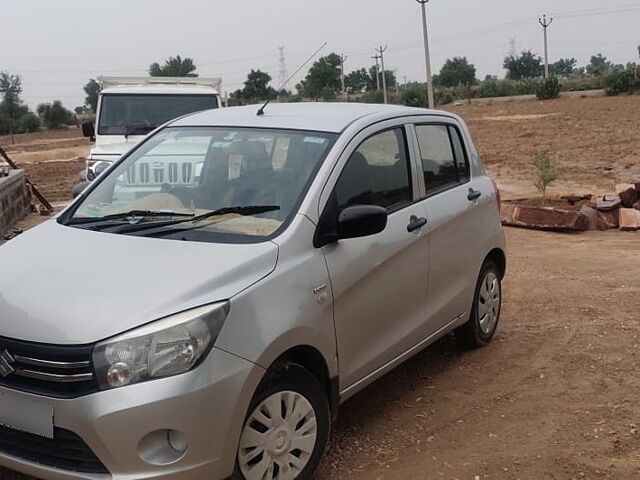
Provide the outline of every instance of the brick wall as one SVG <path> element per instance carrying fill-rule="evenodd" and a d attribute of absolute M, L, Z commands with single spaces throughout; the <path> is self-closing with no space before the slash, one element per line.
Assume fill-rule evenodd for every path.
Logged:
<path fill-rule="evenodd" d="M 9 170 L 9 177 L 0 177 L 0 235 L 4 235 L 20 220 L 26 217 L 30 210 L 30 204 L 29 191 L 26 184 L 24 170 Z"/>

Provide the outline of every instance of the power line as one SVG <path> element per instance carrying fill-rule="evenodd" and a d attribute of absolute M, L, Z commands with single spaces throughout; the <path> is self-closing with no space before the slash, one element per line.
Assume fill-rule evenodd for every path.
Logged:
<path fill-rule="evenodd" d="M 545 13 L 543 17 L 538 19 L 539 24 L 543 27 L 544 31 L 544 51 L 545 71 L 544 69 L 545 75 L 546 80 L 549 76 L 548 49 L 548 37 L 547 33 L 548 29 L 553 22 L 553 16 L 548 21 Z"/>

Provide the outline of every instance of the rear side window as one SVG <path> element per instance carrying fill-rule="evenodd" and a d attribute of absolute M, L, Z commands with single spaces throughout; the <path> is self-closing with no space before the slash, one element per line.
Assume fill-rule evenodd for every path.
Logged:
<path fill-rule="evenodd" d="M 339 210 L 352 205 L 362 204 L 377 205 L 392 210 L 412 202 L 413 196 L 405 135 L 403 127 L 376 134 L 364 141 L 351 156 L 346 164 L 334 190 Z"/>
<path fill-rule="evenodd" d="M 447 189 L 469 181 L 469 168 L 459 132 L 454 127 L 443 125 L 417 125 L 416 130 L 419 146 L 426 190 L 427 194 Z"/>

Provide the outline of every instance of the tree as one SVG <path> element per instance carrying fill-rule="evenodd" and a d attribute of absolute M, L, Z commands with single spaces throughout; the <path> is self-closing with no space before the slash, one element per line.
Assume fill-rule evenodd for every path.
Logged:
<path fill-rule="evenodd" d="M 599 77 L 610 71 L 614 68 L 614 64 L 608 60 L 600 53 L 591 57 L 590 62 L 586 67 L 587 74 Z"/>
<path fill-rule="evenodd" d="M 558 60 L 550 65 L 550 74 L 562 77 L 566 77 L 577 73 L 576 64 L 577 66 L 577 59 L 573 58 L 566 58 Z"/>
<path fill-rule="evenodd" d="M 56 100 L 52 103 L 40 104 L 37 108 L 37 112 L 46 127 L 52 129 L 60 128 L 65 125 L 72 122 L 74 118 L 73 113 L 66 109 L 62 104 L 60 100 Z"/>
<path fill-rule="evenodd" d="M 277 96 L 277 92 L 274 88 L 269 86 L 269 84 L 272 78 L 268 73 L 252 69 L 248 75 L 247 79 L 244 83 L 244 87 L 241 92 L 243 98 L 249 101 L 259 101 L 271 99 L 275 99 Z"/>
<path fill-rule="evenodd" d="M 306 77 L 299 85 L 302 89 L 304 97 L 311 98 L 316 100 L 320 98 L 327 100 L 335 98 L 341 89 L 341 57 L 335 53 L 331 53 L 315 62 L 309 70 Z"/>
<path fill-rule="evenodd" d="M 452 87 L 460 85 L 470 85 L 474 83 L 476 79 L 476 69 L 474 65 L 469 63 L 466 57 L 455 57 L 452 59 L 447 59 L 438 76 L 438 84 L 444 87 Z"/>
<path fill-rule="evenodd" d="M 380 75 L 380 86 L 382 89 L 382 80 L 381 69 L 377 69 L 375 65 L 370 67 L 369 72 L 369 86 L 368 91 L 375 90 L 377 89 L 377 84 L 376 75 Z M 395 75 L 393 71 L 389 69 L 385 69 L 385 77 L 387 88 L 393 88 L 396 84 L 396 79 Z"/>
<path fill-rule="evenodd" d="M 345 86 L 347 93 L 352 94 L 361 93 L 369 90 L 371 83 L 371 79 L 369 74 L 365 68 L 363 68 L 351 72 L 345 76 Z"/>
<path fill-rule="evenodd" d="M 507 78 L 515 80 L 519 80 L 525 78 L 533 78 L 542 76 L 544 71 L 541 57 L 537 56 L 529 50 L 527 51 L 523 51 L 520 56 L 515 56 L 511 55 L 505 58 L 503 66 L 508 71 Z"/>
<path fill-rule="evenodd" d="M 16 122 L 20 116 L 29 112 L 23 105 L 19 95 L 22 93 L 21 76 L 17 75 L 13 75 L 3 71 L 0 74 L 0 94 L 2 94 L 2 100 L 0 103 L 0 117 L 3 117 L 7 125 L 9 133 L 11 136 L 12 145 L 15 142 L 13 135 L 14 134 Z"/>
<path fill-rule="evenodd" d="M 86 94 L 85 101 L 85 105 L 90 108 L 92 112 L 96 113 L 99 95 L 101 88 L 100 84 L 93 78 L 83 87 Z"/>
<path fill-rule="evenodd" d="M 548 186 L 557 180 L 560 174 L 559 169 L 558 162 L 556 159 L 552 159 L 547 152 L 538 152 L 533 161 L 533 165 L 535 169 L 536 173 L 534 184 L 542 196 L 543 205 L 546 197 L 546 191 Z"/>
<path fill-rule="evenodd" d="M 196 66 L 191 58 L 182 58 L 179 54 L 175 57 L 169 57 L 161 67 L 158 63 L 152 63 L 149 68 L 149 73 L 151 76 L 190 77 L 195 77 L 199 76 L 195 72 Z"/>

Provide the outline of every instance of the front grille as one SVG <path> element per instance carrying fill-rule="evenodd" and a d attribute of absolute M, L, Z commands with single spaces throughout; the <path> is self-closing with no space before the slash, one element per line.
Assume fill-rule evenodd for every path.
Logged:
<path fill-rule="evenodd" d="M 0 425 L 0 452 L 18 458 L 47 466 L 65 470 L 86 473 L 110 473 L 103 464 L 81 438 L 73 432 L 58 428 L 54 428 L 54 438 L 52 439 L 29 433 L 19 431 Z"/>
<path fill-rule="evenodd" d="M 93 345 L 71 346 L 61 346 L 21 341 L 0 337 L 0 386 L 5 386 L 17 390 L 49 396 L 64 398 L 72 398 L 99 390 L 94 376 L 91 357 Z"/>

